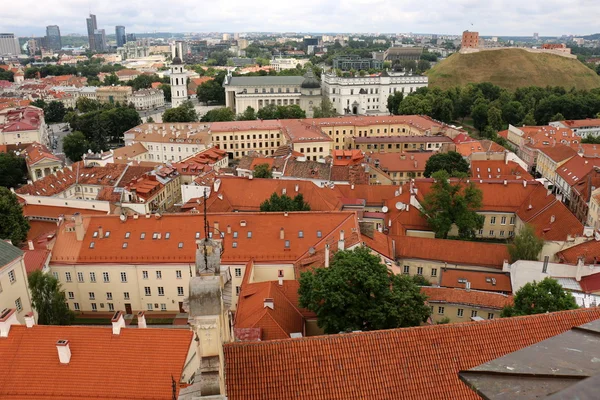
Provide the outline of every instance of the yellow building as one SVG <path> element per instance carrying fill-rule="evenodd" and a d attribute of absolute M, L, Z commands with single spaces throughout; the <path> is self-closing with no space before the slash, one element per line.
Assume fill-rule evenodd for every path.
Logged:
<path fill-rule="evenodd" d="M 114 104 L 118 103 L 122 105 L 127 105 L 132 94 L 132 87 L 128 86 L 105 86 L 96 88 L 96 96 L 97 100 L 101 103 L 108 104 Z"/>
<path fill-rule="evenodd" d="M 558 168 L 577 155 L 576 151 L 570 147 L 560 144 L 553 147 L 544 147 L 537 150 L 538 152 L 536 170 L 542 177 L 548 180 L 553 184 L 556 184 L 556 172 Z"/>
<path fill-rule="evenodd" d="M 434 323 L 446 323 L 467 322 L 472 320 L 489 319 L 499 318 L 504 306 L 512 305 L 512 296 L 499 293 L 461 289 L 434 287 L 422 287 L 421 291 L 428 297 L 427 302 L 431 309 L 431 318 Z"/>
<path fill-rule="evenodd" d="M 6 309 L 16 309 L 17 317 L 20 323 L 25 323 L 25 315 L 33 310 L 32 308 L 30 296 L 28 288 L 28 284 L 23 251 L 0 239 L 0 311 Z"/>

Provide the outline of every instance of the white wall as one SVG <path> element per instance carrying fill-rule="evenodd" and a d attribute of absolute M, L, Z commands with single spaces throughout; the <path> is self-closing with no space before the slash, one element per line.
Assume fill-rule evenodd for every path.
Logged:
<path fill-rule="evenodd" d="M 67 207 L 83 209 L 85 210 L 110 211 L 110 205 L 108 201 L 88 200 L 66 199 L 57 197 L 39 196 L 19 194 L 19 196 L 25 199 L 29 205 L 39 205 L 61 207 Z"/>

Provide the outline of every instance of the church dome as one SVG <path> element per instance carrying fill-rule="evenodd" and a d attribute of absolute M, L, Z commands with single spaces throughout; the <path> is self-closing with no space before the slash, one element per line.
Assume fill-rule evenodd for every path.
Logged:
<path fill-rule="evenodd" d="M 182 61 L 180 57 L 176 56 L 172 61 L 172 65 L 181 65 L 182 63 Z"/>
<path fill-rule="evenodd" d="M 312 68 L 309 68 L 307 72 L 304 76 L 304 80 L 301 84 L 301 88 L 312 89 L 316 89 L 320 88 L 320 84 L 319 80 L 315 77 L 313 73 Z"/>

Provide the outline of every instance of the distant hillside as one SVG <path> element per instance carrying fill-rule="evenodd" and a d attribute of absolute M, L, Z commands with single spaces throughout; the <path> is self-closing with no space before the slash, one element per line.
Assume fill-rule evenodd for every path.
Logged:
<path fill-rule="evenodd" d="M 519 49 L 502 49 L 504 50 L 489 51 L 467 54 L 456 53 L 441 62 L 427 72 L 430 86 L 445 89 L 455 86 L 461 86 L 469 83 L 490 82 L 501 87 L 513 90 L 519 87 L 530 86 L 561 86 L 567 88 L 588 89 L 600 87 L 600 76 L 577 60 L 546 53 L 533 53 Z"/>
<path fill-rule="evenodd" d="M 600 39 L 600 33 L 595 33 L 597 34 L 586 35 L 588 36 L 584 36 L 582 37 L 586 40 L 596 40 Z"/>

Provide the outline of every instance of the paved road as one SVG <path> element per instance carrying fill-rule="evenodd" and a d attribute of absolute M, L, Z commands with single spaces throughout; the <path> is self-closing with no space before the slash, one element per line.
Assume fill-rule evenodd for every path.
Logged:
<path fill-rule="evenodd" d="M 58 123 L 49 125 L 49 131 L 48 129 L 49 137 L 49 141 L 48 145 L 53 151 L 56 154 L 62 153 L 62 138 L 71 132 L 68 128 L 68 123 Z"/>

